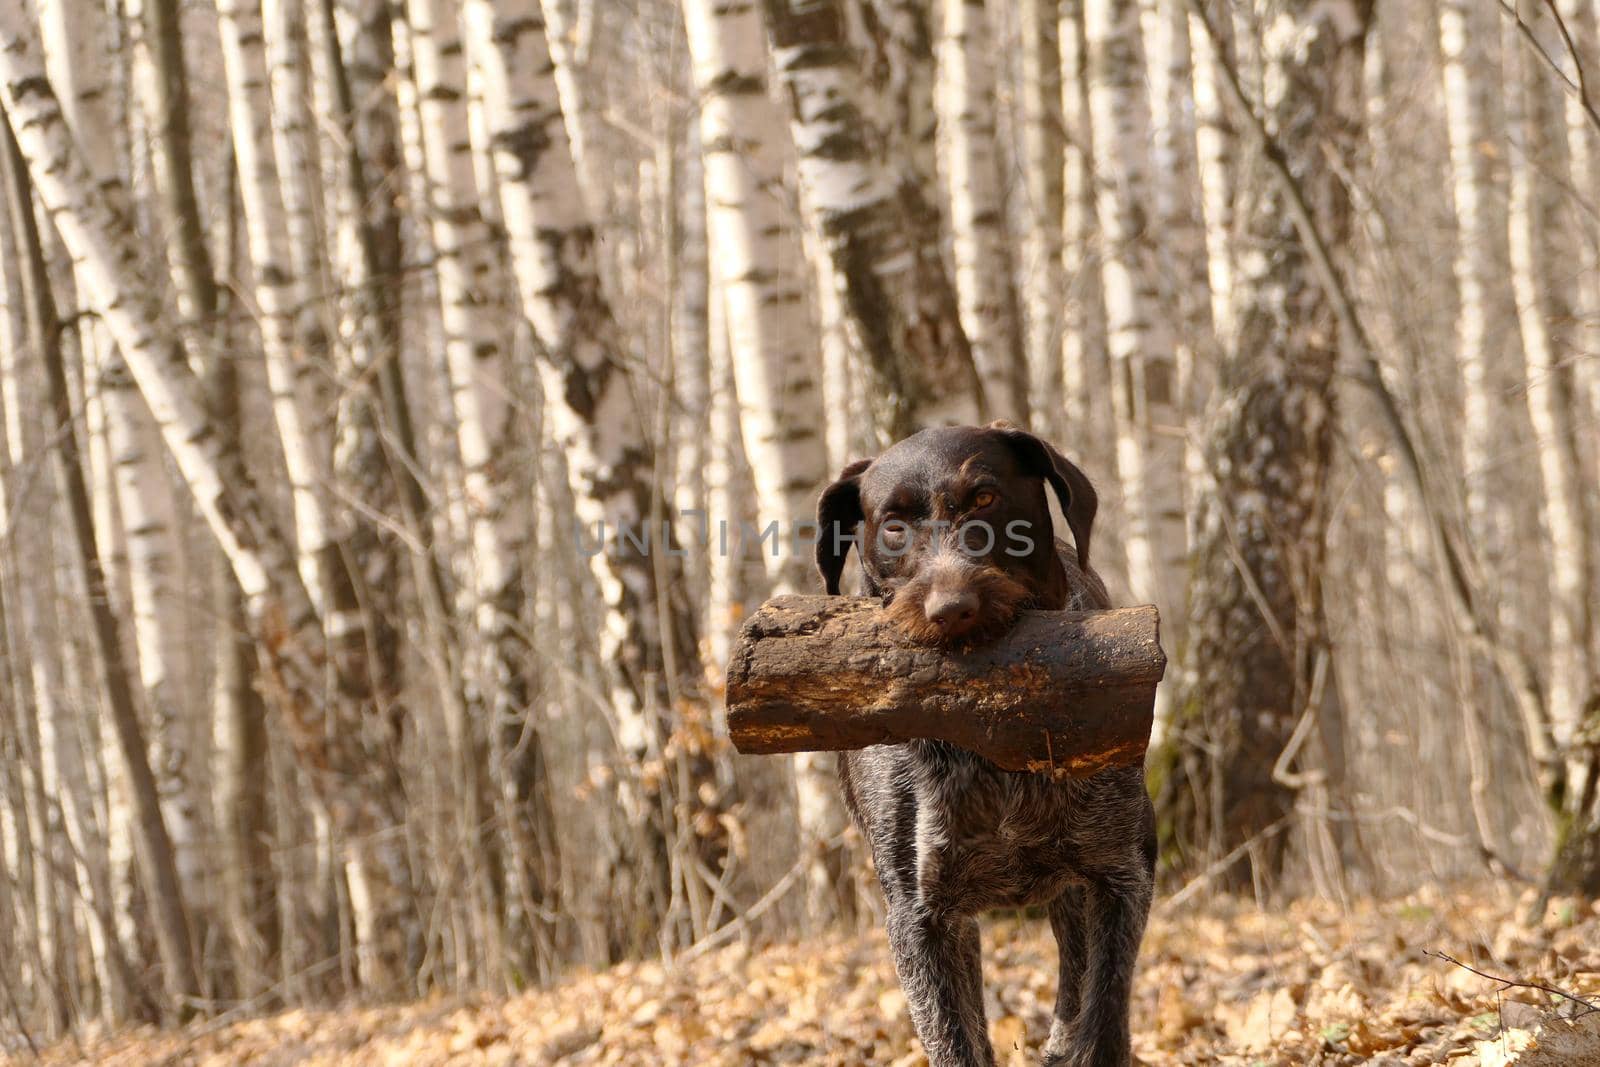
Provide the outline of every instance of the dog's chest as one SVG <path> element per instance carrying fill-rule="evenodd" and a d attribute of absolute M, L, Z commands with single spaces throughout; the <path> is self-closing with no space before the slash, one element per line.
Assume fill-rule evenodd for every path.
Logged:
<path fill-rule="evenodd" d="M 943 758 L 924 762 L 916 779 L 918 825 L 916 839 L 917 882 L 925 904 L 965 911 L 1030 904 L 1055 897 L 1077 875 L 1073 841 L 1074 790 L 1037 776 L 1002 772 L 986 762 L 963 754 L 955 759 Z"/>

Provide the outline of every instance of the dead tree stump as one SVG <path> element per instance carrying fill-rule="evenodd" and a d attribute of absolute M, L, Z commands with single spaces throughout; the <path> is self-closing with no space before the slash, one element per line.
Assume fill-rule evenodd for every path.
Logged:
<path fill-rule="evenodd" d="M 756 754 L 853 749 L 920 738 L 943 740 L 983 756 L 1004 769 L 1076 777 L 1142 762 L 1150 734 L 1156 688 L 1167 663 L 1159 642 L 1157 608 L 1150 606 L 1088 612 L 1024 611 L 1007 635 L 976 648 L 951 651 L 914 645 L 887 623 L 875 599 L 788 595 L 771 599 L 744 623 L 729 662 L 726 697 L 730 736 L 740 752 Z"/>

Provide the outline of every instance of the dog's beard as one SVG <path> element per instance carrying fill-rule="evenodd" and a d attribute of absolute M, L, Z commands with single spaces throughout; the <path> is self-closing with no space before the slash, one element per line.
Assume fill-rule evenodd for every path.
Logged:
<path fill-rule="evenodd" d="M 931 572 L 923 571 L 892 590 L 885 599 L 885 610 L 892 625 L 915 644 L 958 648 L 975 646 L 998 638 L 1011 628 L 1019 611 L 1033 601 L 1033 591 L 1019 580 L 993 566 L 974 565 L 964 584 L 978 598 L 978 618 L 973 626 L 961 634 L 952 636 L 925 615 L 925 605 L 933 583 Z"/>

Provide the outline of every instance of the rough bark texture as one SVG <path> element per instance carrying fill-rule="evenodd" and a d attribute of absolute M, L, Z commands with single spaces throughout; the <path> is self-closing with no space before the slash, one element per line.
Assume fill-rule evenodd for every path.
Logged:
<path fill-rule="evenodd" d="M 1002 143 L 997 136 L 996 57 L 990 11 L 981 0 L 944 0 L 936 93 L 940 174 L 949 208 L 952 257 L 961 319 L 983 389 L 984 419 L 1003 418 L 1020 424 L 1028 421 L 1027 377 L 1020 344 L 1017 295 L 1013 280 L 1013 241 L 1007 228 Z"/>
<path fill-rule="evenodd" d="M 938 414 L 953 414 L 962 421 L 974 421 L 981 391 L 953 291 L 936 251 L 923 238 L 925 210 L 918 183 L 897 183 L 878 155 L 878 137 L 863 109 L 861 83 L 838 0 L 805 5 L 794 0 L 765 0 L 767 27 L 777 70 L 791 105 L 790 124 L 799 155 L 799 184 L 819 227 L 854 342 L 872 371 L 875 422 L 883 444 L 904 437 Z"/>
<path fill-rule="evenodd" d="M 1557 249 L 1553 244 L 1560 201 L 1555 179 L 1563 165 L 1554 87 L 1532 52 L 1508 30 L 1507 62 L 1510 193 L 1508 220 L 1511 279 L 1528 372 L 1525 397 L 1535 435 L 1544 502 L 1544 528 L 1548 537 L 1549 647 L 1546 701 L 1554 750 L 1566 765 L 1554 768 L 1553 805 L 1558 822 L 1557 852 L 1550 875 L 1552 887 L 1580 892 L 1600 879 L 1600 848 L 1592 842 L 1594 756 L 1590 744 L 1573 743 L 1586 732 L 1585 719 L 1600 696 L 1595 689 L 1595 576 L 1592 506 L 1593 484 L 1585 481 L 1581 451 L 1577 391 L 1571 348 L 1571 312 L 1565 300 Z M 1523 17 L 1544 40 L 1547 52 L 1558 52 L 1554 30 L 1536 5 L 1522 4 Z"/>
<path fill-rule="evenodd" d="M 710 813 L 718 803 L 710 762 L 689 724 L 705 710 L 692 660 L 698 642 L 672 550 L 665 549 L 664 501 L 654 478 L 654 450 L 630 381 L 627 346 L 600 277 L 596 229 L 585 204 L 563 114 L 570 102 L 559 86 L 543 15 L 531 0 L 494 7 L 482 3 L 471 8 L 474 56 L 484 73 L 486 114 L 497 174 L 499 196 L 521 306 L 539 342 L 538 368 L 552 439 L 564 451 L 575 515 L 571 527 L 583 545 L 602 542 L 587 558 L 605 606 L 598 650 L 615 683 L 609 688 L 621 748 L 636 767 L 658 766 L 674 737 L 683 743 L 679 789 L 688 782 L 699 799 L 684 796 L 671 816 L 636 807 L 645 837 L 678 834 L 691 813 Z M 654 890 L 671 892 L 663 836 L 646 843 L 645 878 Z M 719 838 L 714 833 L 696 844 L 711 869 L 721 865 Z M 653 553 L 645 547 L 653 529 L 658 538 Z M 660 796 L 649 796 L 650 807 L 659 807 Z"/>
<path fill-rule="evenodd" d="M 350 728 L 333 726 L 324 695 L 329 681 L 319 616 L 295 566 L 293 550 L 265 510 L 261 493 L 252 486 L 205 411 L 200 384 L 193 374 L 167 317 L 139 273 L 140 251 L 128 222 L 113 206 L 120 189 L 102 189 L 92 181 L 65 124 L 42 69 L 39 48 L 23 3 L 8 0 L 0 5 L 0 88 L 40 198 L 52 214 L 67 248 L 105 298 L 106 320 L 179 468 L 190 495 L 231 564 L 246 601 L 252 632 L 265 658 L 264 684 L 318 802 L 350 842 L 369 842 L 392 823 L 392 815 L 381 811 L 385 789 L 373 779 L 375 770 L 349 740 Z M 379 862 L 396 864 L 384 875 L 391 885 L 405 884 L 404 856 L 385 849 Z M 335 686 L 350 684 L 335 663 Z"/>
<path fill-rule="evenodd" d="M 9 129 L 0 131 L 4 141 L 4 167 L 13 227 L 24 259 L 30 340 L 44 362 L 48 399 L 58 427 L 67 427 L 51 450 L 59 492 L 66 503 L 75 569 L 93 621 L 95 661 L 131 790 L 139 864 L 150 901 L 169 1011 L 184 1018 L 193 1010 L 188 1000 L 200 993 L 180 880 L 134 698 L 133 673 L 127 664 L 120 629 L 112 608 L 96 542 L 91 506 L 72 423 L 72 407 L 60 344 L 60 331 L 39 236 L 34 223 L 32 190 L 23 157 Z"/>
<path fill-rule="evenodd" d="M 741 752 L 760 753 L 852 749 L 919 738 L 943 739 L 984 756 L 1005 769 L 1083 778 L 1108 768 L 1141 763 L 1149 736 L 1154 694 L 1167 663 L 1158 639 L 1158 616 L 1153 606 L 1088 613 L 1025 611 L 1004 638 L 970 651 L 948 652 L 909 644 L 885 619 L 876 598 L 780 596 L 766 603 L 744 625 L 728 666 L 727 699 L 730 736 Z"/>
<path fill-rule="evenodd" d="M 1206 460 L 1217 487 L 1201 501 L 1191 592 L 1192 678 L 1174 727 L 1175 760 L 1159 758 L 1155 771 L 1166 848 L 1179 850 L 1185 863 L 1205 863 L 1249 841 L 1250 865 L 1233 864 L 1222 877 L 1226 885 L 1249 885 L 1251 876 L 1271 881 L 1282 872 L 1284 834 L 1268 832 L 1293 814 L 1298 786 L 1289 774 L 1311 756 L 1288 749 L 1303 715 L 1327 727 L 1330 689 L 1318 683 L 1317 663 L 1327 655 L 1322 583 L 1326 567 L 1327 483 L 1335 423 L 1333 379 L 1338 331 L 1333 308 L 1276 185 L 1252 204 L 1246 239 L 1260 250 L 1241 259 L 1235 283 L 1238 339 L 1218 369 L 1217 398 L 1207 425 Z M 1270 5 L 1281 26 L 1263 45 L 1271 94 L 1257 104 L 1326 240 L 1339 249 L 1349 237 L 1349 204 L 1344 185 L 1326 163 L 1328 150 L 1352 152 L 1358 128 L 1366 8 L 1328 8 L 1293 0 Z"/>
<path fill-rule="evenodd" d="M 1177 377 L 1169 335 L 1159 328 L 1162 314 L 1147 248 L 1154 218 L 1149 148 L 1150 116 L 1139 46 L 1139 11 L 1135 0 L 1086 0 L 1084 7 L 1088 101 L 1098 179 L 1096 206 L 1103 253 L 1101 271 L 1111 374 L 1110 388 L 1116 444 L 1116 470 L 1124 492 L 1129 580 L 1134 596 L 1174 611 L 1181 603 L 1183 550 L 1181 428 L 1177 412 Z"/>

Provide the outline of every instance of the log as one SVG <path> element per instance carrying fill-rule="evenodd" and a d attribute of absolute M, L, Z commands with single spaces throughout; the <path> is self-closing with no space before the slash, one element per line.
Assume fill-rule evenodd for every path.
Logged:
<path fill-rule="evenodd" d="M 785 595 L 768 601 L 744 623 L 729 661 L 726 696 L 729 734 L 739 752 L 758 754 L 853 749 L 920 738 L 942 740 L 985 757 L 1002 768 L 1074 779 L 1142 762 L 1151 732 L 1155 689 L 1167 663 L 1159 642 L 1157 608 L 1149 606 L 1090 612 L 1024 611 L 1006 636 L 970 650 L 944 650 L 915 645 L 889 624 L 875 598 Z"/>

